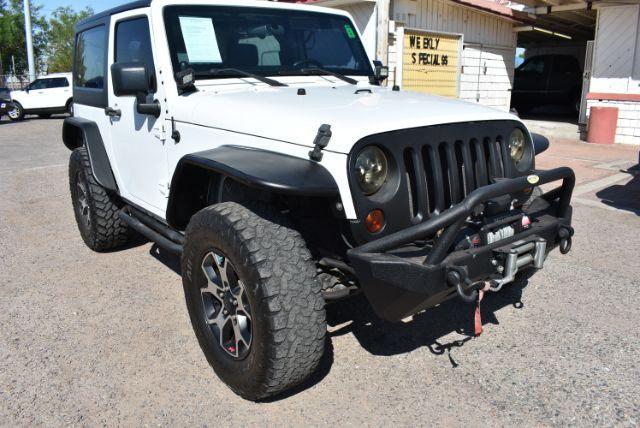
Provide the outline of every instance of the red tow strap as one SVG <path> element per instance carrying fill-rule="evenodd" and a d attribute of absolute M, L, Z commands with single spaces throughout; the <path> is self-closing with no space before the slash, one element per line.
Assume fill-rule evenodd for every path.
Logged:
<path fill-rule="evenodd" d="M 483 331 L 481 313 L 481 307 L 480 303 L 484 296 L 485 292 L 490 289 L 490 283 L 487 281 L 482 289 L 478 290 L 478 295 L 474 318 L 474 336 L 477 337 L 481 335 Z"/>

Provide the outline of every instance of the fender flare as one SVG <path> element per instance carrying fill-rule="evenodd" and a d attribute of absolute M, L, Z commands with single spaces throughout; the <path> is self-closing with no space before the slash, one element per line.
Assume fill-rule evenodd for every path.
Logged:
<path fill-rule="evenodd" d="M 88 152 L 92 170 L 95 177 L 99 184 L 110 191 L 118 192 L 118 188 L 100 132 L 96 123 L 83 118 L 73 117 L 69 117 L 64 120 L 62 135 L 64 144 L 69 150 L 73 150 L 78 147 L 85 146 Z"/>
<path fill-rule="evenodd" d="M 167 212 L 167 223 L 182 230 L 188 221 L 184 207 L 190 203 L 185 198 L 186 192 L 201 175 L 202 171 L 211 172 L 233 179 L 247 186 L 279 194 L 294 196 L 327 197 L 339 197 L 338 187 L 333 177 L 327 169 L 317 162 L 280 153 L 255 148 L 236 146 L 221 146 L 214 149 L 186 155 L 178 162 L 171 182 Z"/>

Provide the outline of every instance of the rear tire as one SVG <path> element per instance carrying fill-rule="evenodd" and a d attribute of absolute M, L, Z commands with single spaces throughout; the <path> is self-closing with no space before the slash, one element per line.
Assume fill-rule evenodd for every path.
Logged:
<path fill-rule="evenodd" d="M 11 121 L 20 121 L 24 119 L 25 113 L 23 108 L 20 103 L 16 102 L 13 102 L 13 108 L 6 113 L 9 117 Z"/>
<path fill-rule="evenodd" d="M 74 115 L 74 105 L 73 100 L 68 100 L 67 104 L 66 102 L 65 110 L 67 114 L 71 117 L 75 116 Z"/>
<path fill-rule="evenodd" d="M 69 168 L 69 178 L 71 197 L 78 229 L 86 245 L 91 249 L 98 252 L 112 249 L 127 243 L 130 235 L 126 224 L 122 222 L 119 216 L 121 205 L 119 198 L 114 194 L 109 192 L 98 183 L 93 174 L 88 154 L 85 147 L 78 147 L 71 153 Z"/>
<path fill-rule="evenodd" d="M 237 394 L 246 399 L 256 400 L 277 394 L 304 381 L 315 371 L 323 354 L 326 330 L 324 303 L 311 255 L 299 233 L 292 229 L 283 217 L 267 209 L 249 208 L 234 202 L 223 202 L 203 209 L 192 217 L 186 231 L 186 242 L 182 259 L 183 283 L 187 306 L 193 328 L 206 358 L 218 376 Z M 240 321 L 245 319 L 245 328 L 241 332 Z M 246 329 L 248 319 L 251 325 Z"/>

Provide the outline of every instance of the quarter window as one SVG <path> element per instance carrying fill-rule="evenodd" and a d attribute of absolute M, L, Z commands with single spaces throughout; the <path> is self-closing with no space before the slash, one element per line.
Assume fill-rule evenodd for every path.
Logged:
<path fill-rule="evenodd" d="M 96 89 L 104 89 L 104 83 L 106 47 L 105 27 L 101 26 L 90 29 L 78 34 L 77 38 L 75 62 L 75 86 Z"/>

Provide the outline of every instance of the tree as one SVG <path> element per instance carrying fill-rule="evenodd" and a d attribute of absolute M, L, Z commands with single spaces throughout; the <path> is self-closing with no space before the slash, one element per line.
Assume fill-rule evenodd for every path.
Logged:
<path fill-rule="evenodd" d="M 15 61 L 16 69 L 11 71 L 18 75 L 26 73 L 28 69 L 27 62 L 24 26 L 23 4 L 22 0 L 0 0 L 0 75 L 3 75 L 9 67 L 6 66 L 12 63 L 12 55 Z M 40 16 L 41 6 L 35 6 L 31 2 L 30 9 L 32 24 L 34 55 L 36 65 L 41 63 L 43 58 L 46 42 L 47 21 Z"/>
<path fill-rule="evenodd" d="M 47 36 L 48 40 L 46 54 L 47 72 L 51 73 L 56 72 L 68 72 L 72 70 L 73 53 L 75 26 L 78 21 L 90 16 L 94 13 L 92 9 L 88 7 L 76 13 L 71 6 L 57 8 L 52 14 L 52 16 L 48 23 L 49 30 Z"/>

